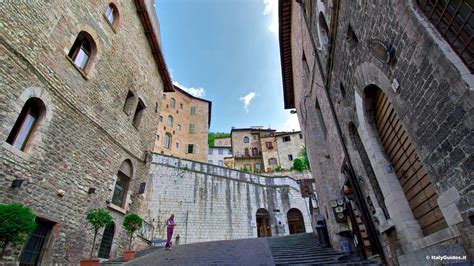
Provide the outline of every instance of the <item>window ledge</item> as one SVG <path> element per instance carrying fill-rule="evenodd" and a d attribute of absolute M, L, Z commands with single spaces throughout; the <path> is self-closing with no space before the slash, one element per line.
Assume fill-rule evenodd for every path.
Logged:
<path fill-rule="evenodd" d="M 88 73 L 86 73 L 74 63 L 72 59 L 67 55 L 65 55 L 65 57 L 74 67 L 81 75 L 85 80 L 89 80 L 89 78 L 87 74 Z"/>
<path fill-rule="evenodd" d="M 30 158 L 30 154 L 18 149 L 12 145 L 6 142 L 3 142 L 2 146 L 4 149 L 9 151 L 15 155 L 25 160 L 29 160 Z"/>
<path fill-rule="evenodd" d="M 126 214 L 126 210 L 125 209 L 114 204 L 113 203 L 109 203 L 107 207 L 113 210 L 123 214 Z"/>
<path fill-rule="evenodd" d="M 114 33 L 117 33 L 117 30 L 113 24 L 111 23 L 110 22 L 107 17 L 105 13 L 103 13 L 103 16 L 105 20 L 110 27 Z"/>

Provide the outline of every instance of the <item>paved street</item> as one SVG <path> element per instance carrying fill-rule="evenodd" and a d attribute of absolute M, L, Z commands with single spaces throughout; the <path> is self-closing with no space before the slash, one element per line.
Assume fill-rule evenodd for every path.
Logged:
<path fill-rule="evenodd" d="M 160 250 L 125 264 L 127 265 L 213 265 L 267 265 L 274 265 L 271 252 L 265 239 L 260 238 L 258 239 L 247 239 L 227 241 L 216 241 L 174 246 L 172 250 Z"/>

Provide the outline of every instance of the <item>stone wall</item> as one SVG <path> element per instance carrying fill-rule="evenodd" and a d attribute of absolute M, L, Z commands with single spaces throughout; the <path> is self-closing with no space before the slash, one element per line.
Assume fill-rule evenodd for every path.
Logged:
<path fill-rule="evenodd" d="M 265 208 L 270 213 L 272 228 L 272 235 L 287 235 L 289 232 L 286 215 L 289 209 L 296 208 L 302 212 L 307 233 L 312 231 L 307 200 L 301 197 L 299 185 L 296 180 L 286 177 L 270 177 L 245 173 L 234 170 L 213 165 L 156 154 L 154 155 L 151 167 L 149 186 L 150 190 L 147 195 L 147 199 L 150 203 L 148 211 L 149 217 L 156 226 L 155 237 L 165 238 L 165 230 L 164 223 L 171 214 L 175 214 L 175 220 L 177 224 L 174 234 L 180 236 L 180 244 L 207 241 L 246 238 L 252 238 L 257 236 L 256 221 L 256 213 L 258 208 Z"/>
<path fill-rule="evenodd" d="M 124 212 L 135 212 L 142 216 L 141 208 L 144 204 L 143 196 L 137 194 L 140 183 L 147 180 L 148 168 L 144 161 L 145 153 L 153 148 L 159 109 L 159 102 L 163 89 L 163 84 L 133 0 L 117 2 L 121 22 L 118 28 L 113 29 L 103 16 L 108 3 L 104 1 L 11 1 L 2 3 L 0 11 L 2 35 L 0 42 L 1 63 L 0 132 L 1 145 L 0 150 L 0 203 L 21 203 L 32 209 L 40 217 L 56 224 L 46 247 L 47 252 L 40 264 L 77 264 L 81 258 L 87 257 L 92 244 L 92 233 L 85 220 L 86 212 L 92 208 L 107 208 L 113 192 L 119 167 L 124 160 L 129 159 L 133 166 L 133 174 L 129 189 L 127 203 L 124 209 L 109 209 L 112 213 L 116 227 L 111 256 L 121 255 L 126 238 L 121 226 Z M 22 151 L 5 142 L 25 102 L 32 97 L 40 98 L 46 108 L 29 141 L 26 149 Z M 97 44 L 97 55 L 88 74 L 82 73 L 72 64 L 67 55 L 80 30 L 88 32 Z M 147 105 L 139 127 L 132 125 L 133 114 L 129 116 L 122 110 L 128 91 L 132 90 Z M 12 259 L 18 257 L 21 246 L 14 250 L 7 251 L 7 258 Z M 11 182 L 16 179 L 24 180 L 21 188 L 11 188 Z M 95 193 L 89 195 L 88 188 L 96 188 Z M 138 104 L 136 98 L 132 106 Z M 97 243 L 101 240 L 101 231 Z M 147 11 L 154 13 L 154 9 Z"/>
<path fill-rule="evenodd" d="M 282 168 L 289 169 L 293 167 L 293 160 L 298 158 L 299 154 L 301 150 L 304 146 L 304 141 L 301 132 L 297 132 L 284 134 L 282 133 L 277 134 L 276 138 L 276 142 L 278 149 L 279 162 Z M 291 139 L 288 141 L 282 141 L 285 136 L 289 137 Z M 288 159 L 290 154 L 292 156 L 292 160 Z"/>
<path fill-rule="evenodd" d="M 402 254 L 410 255 L 417 254 L 424 258 L 425 248 L 447 245 L 457 241 L 461 243 L 467 254 L 474 254 L 473 249 L 472 201 L 472 180 L 473 114 L 473 76 L 420 10 L 415 1 L 393 1 L 389 5 L 367 1 L 315 1 L 304 1 L 310 30 L 302 17 L 302 10 L 294 2 L 292 13 L 292 44 L 295 93 L 295 104 L 308 149 L 308 153 L 316 183 L 321 212 L 325 213 L 326 200 L 339 195 L 344 179 L 341 170 L 347 159 L 351 160 L 356 176 L 360 178 L 365 195 L 375 199 L 374 192 L 375 184 L 369 178 L 366 161 L 356 147 L 351 129 L 352 125 L 362 141 L 368 160 L 368 165 L 372 168 L 385 196 L 384 202 L 391 217 L 387 220 L 383 217 L 382 208 L 374 199 L 376 223 L 386 255 L 391 263 L 398 263 L 397 257 Z M 387 95 L 411 141 L 439 197 L 437 202 L 449 227 L 428 236 L 421 235 L 403 192 L 398 182 L 387 182 L 391 178 L 383 166 L 391 165 L 374 130 L 373 120 L 365 89 L 370 85 L 376 85 Z M 372 53 L 367 44 L 372 39 L 381 40 L 396 48 L 396 60 L 389 64 L 380 61 Z M 334 54 L 325 53 L 321 19 L 323 15 L 330 32 L 329 37 L 334 36 Z M 323 75 L 331 80 L 326 94 L 324 86 L 313 52 L 317 52 L 322 64 Z M 335 117 L 341 128 L 343 141 L 339 141 Z M 321 117 L 314 112 L 316 99 L 320 105 Z M 305 70 L 302 53 L 306 56 L 310 75 Z M 336 116 L 332 116 L 329 101 L 333 102 Z M 330 232 L 338 224 L 329 219 Z M 346 158 L 342 148 L 345 144 L 350 158 Z M 391 222 L 395 227 L 395 233 L 389 229 Z M 350 26 L 356 37 L 348 34 Z M 331 69 L 326 63 L 331 60 L 333 64 Z M 311 43 L 312 37 L 315 41 L 315 48 Z M 392 84 L 398 91 L 394 91 Z"/>

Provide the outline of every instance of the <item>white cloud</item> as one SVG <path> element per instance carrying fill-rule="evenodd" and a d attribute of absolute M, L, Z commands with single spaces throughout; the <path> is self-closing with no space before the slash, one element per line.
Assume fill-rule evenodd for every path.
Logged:
<path fill-rule="evenodd" d="M 270 15 L 271 19 L 271 22 L 268 28 L 269 31 L 274 33 L 278 36 L 278 0 L 263 0 L 265 5 L 265 8 L 263 14 L 265 16 Z"/>
<path fill-rule="evenodd" d="M 300 131 L 300 126 L 298 118 L 296 114 L 291 114 L 287 119 L 281 126 L 276 129 L 280 131 L 285 131 L 289 132 L 294 130 L 295 131 Z"/>
<path fill-rule="evenodd" d="M 198 88 L 192 87 L 187 87 L 183 85 L 176 81 L 173 81 L 173 83 L 176 87 L 177 86 L 183 90 L 196 97 L 202 98 L 204 97 L 206 92 L 205 91 L 203 88 L 199 87 Z"/>
<path fill-rule="evenodd" d="M 238 100 L 243 101 L 244 105 L 244 108 L 247 113 L 248 111 L 248 107 L 253 99 L 255 98 L 257 94 L 255 92 L 251 92 L 246 95 L 239 98 L 241 99 Z"/>

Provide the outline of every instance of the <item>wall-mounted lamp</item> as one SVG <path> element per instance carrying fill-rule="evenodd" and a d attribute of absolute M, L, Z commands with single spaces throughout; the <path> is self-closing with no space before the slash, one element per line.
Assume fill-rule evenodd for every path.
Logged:
<path fill-rule="evenodd" d="M 291 109 L 290 114 L 296 114 L 297 112 L 297 110 L 292 110 Z"/>
<path fill-rule="evenodd" d="M 19 179 L 16 179 L 12 181 L 11 187 L 14 188 L 18 188 L 22 186 L 23 180 Z"/>
<path fill-rule="evenodd" d="M 88 190 L 88 194 L 95 194 L 96 190 L 96 188 L 90 187 Z"/>

